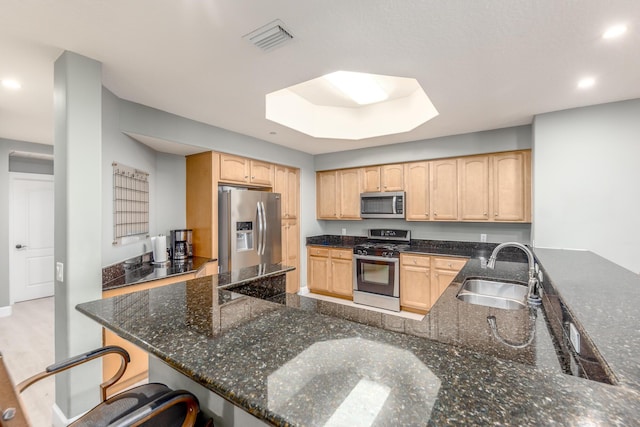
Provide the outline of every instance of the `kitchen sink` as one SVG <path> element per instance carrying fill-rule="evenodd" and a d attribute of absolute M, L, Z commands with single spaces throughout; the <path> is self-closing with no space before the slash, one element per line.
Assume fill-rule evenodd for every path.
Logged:
<path fill-rule="evenodd" d="M 526 284 L 496 281 L 485 279 L 473 278 L 469 278 L 464 281 L 460 290 L 457 295 L 458 299 L 467 303 L 510 310 L 517 310 L 527 308 L 527 297 L 528 289 Z"/>

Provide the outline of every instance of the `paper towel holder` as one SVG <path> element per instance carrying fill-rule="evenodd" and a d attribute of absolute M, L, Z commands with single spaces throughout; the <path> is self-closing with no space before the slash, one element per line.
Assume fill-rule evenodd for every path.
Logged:
<path fill-rule="evenodd" d="M 153 258 L 152 265 L 166 265 L 170 263 L 167 252 L 167 240 L 165 235 L 160 234 L 159 236 L 155 237 L 151 237 L 151 244 L 152 248 Z"/>

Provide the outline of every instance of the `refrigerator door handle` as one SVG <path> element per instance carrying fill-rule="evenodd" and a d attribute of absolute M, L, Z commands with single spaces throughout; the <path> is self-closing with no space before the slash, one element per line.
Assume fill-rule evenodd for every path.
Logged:
<path fill-rule="evenodd" d="M 268 229 L 266 217 L 266 211 L 265 207 L 264 202 L 261 201 L 260 204 L 262 208 L 262 216 L 263 224 L 262 233 L 263 231 L 262 242 L 263 242 L 262 247 L 261 255 L 265 254 L 267 238 Z"/>
<path fill-rule="evenodd" d="M 257 228 L 257 246 L 256 250 L 258 255 L 260 255 L 262 244 L 262 238 L 263 234 L 262 225 L 262 214 L 261 209 L 260 202 L 256 202 L 257 214 L 256 218 Z"/>

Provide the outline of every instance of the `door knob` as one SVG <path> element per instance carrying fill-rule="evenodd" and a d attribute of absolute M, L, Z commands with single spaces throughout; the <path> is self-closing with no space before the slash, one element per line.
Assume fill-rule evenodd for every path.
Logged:
<path fill-rule="evenodd" d="M 27 248 L 27 246 L 25 245 L 18 244 L 14 247 L 16 247 L 16 249 L 20 249 Z"/>

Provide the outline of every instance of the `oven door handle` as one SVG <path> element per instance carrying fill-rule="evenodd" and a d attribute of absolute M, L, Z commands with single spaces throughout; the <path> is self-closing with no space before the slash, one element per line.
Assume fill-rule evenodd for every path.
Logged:
<path fill-rule="evenodd" d="M 379 261 L 385 261 L 383 262 L 398 264 L 399 262 L 399 258 L 393 257 L 372 256 L 368 255 L 362 255 L 354 254 L 353 258 L 356 259 L 364 260 Z"/>

